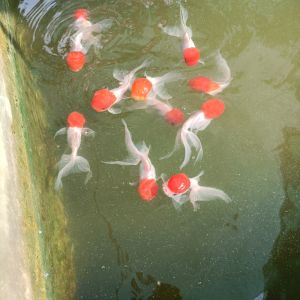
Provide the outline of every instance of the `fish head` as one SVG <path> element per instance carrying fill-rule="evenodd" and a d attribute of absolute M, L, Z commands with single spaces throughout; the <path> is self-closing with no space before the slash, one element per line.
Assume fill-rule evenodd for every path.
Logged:
<path fill-rule="evenodd" d="M 105 111 L 111 107 L 115 102 L 116 101 L 116 97 L 110 90 L 106 89 L 100 89 L 95 92 L 91 102 L 91 107 L 97 112 L 101 112 Z"/>
<path fill-rule="evenodd" d="M 209 93 L 214 91 L 220 88 L 220 85 L 206 77 L 202 76 L 198 76 L 190 80 L 189 81 L 188 83 L 191 88 L 197 91 L 205 93 Z"/>
<path fill-rule="evenodd" d="M 139 101 L 145 101 L 152 89 L 152 83 L 146 78 L 136 78 L 132 85 L 131 92 L 131 96 L 134 100 Z"/>
<path fill-rule="evenodd" d="M 183 54 L 186 65 L 191 66 L 197 65 L 199 63 L 200 57 L 200 52 L 196 47 L 192 47 L 190 48 L 186 48 L 183 50 Z"/>
<path fill-rule="evenodd" d="M 82 8 L 75 10 L 75 11 L 73 16 L 75 20 L 79 20 L 81 18 L 85 20 L 89 19 L 88 18 L 88 10 Z"/>
<path fill-rule="evenodd" d="M 68 66 L 71 71 L 75 72 L 79 72 L 83 67 L 86 61 L 86 57 L 84 53 L 80 51 L 72 51 L 67 54 L 67 56 L 66 61 Z"/>
<path fill-rule="evenodd" d="M 214 119 L 219 117 L 223 114 L 225 109 L 225 105 L 223 101 L 217 98 L 212 98 L 204 102 L 200 108 L 201 110 L 204 114 L 206 118 L 210 119 Z"/>
<path fill-rule="evenodd" d="M 145 178 L 141 180 L 138 187 L 138 192 L 142 200 L 147 201 L 147 202 L 152 200 L 157 196 L 158 190 L 158 185 L 155 179 L 151 179 Z"/>
<path fill-rule="evenodd" d="M 177 108 L 173 108 L 164 115 L 165 120 L 172 125 L 179 125 L 183 123 L 185 118 L 183 111 Z"/>
<path fill-rule="evenodd" d="M 86 121 L 84 116 L 80 113 L 75 111 L 71 113 L 70 113 L 67 118 L 67 123 L 68 127 L 74 127 L 83 128 Z"/>
<path fill-rule="evenodd" d="M 173 197 L 177 195 L 184 194 L 189 189 L 191 184 L 190 181 L 189 177 L 185 174 L 183 173 L 178 173 L 180 174 L 176 174 L 170 177 L 168 181 L 163 184 L 163 189 L 166 195 L 170 197 Z"/>

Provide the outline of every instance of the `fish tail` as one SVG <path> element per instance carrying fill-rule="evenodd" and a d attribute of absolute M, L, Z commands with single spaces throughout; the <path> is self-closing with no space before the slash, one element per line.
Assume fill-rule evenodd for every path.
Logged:
<path fill-rule="evenodd" d="M 58 164 L 59 171 L 55 184 L 55 189 L 58 190 L 62 188 L 62 178 L 68 176 L 69 174 L 76 173 L 80 173 L 82 172 L 87 173 L 85 184 L 90 179 L 92 175 L 88 161 L 84 158 L 80 156 L 73 157 L 72 155 L 63 155 L 60 160 Z"/>
<path fill-rule="evenodd" d="M 181 141 L 184 147 L 185 152 L 184 157 L 184 159 L 181 165 L 180 164 L 180 169 L 181 169 L 185 166 L 186 166 L 189 161 L 191 157 L 191 143 L 189 137 L 190 132 L 187 130 L 185 130 L 181 132 Z"/>
<path fill-rule="evenodd" d="M 167 154 L 159 158 L 161 160 L 169 158 L 178 150 L 181 140 L 181 128 L 177 133 L 175 143 L 173 149 Z"/>
<path fill-rule="evenodd" d="M 165 87 L 165 85 L 166 83 L 178 80 L 182 78 L 182 74 L 181 76 L 178 72 L 169 72 L 159 77 L 150 77 L 146 75 L 146 78 L 152 83 L 153 87 L 154 94 L 157 95 L 163 99 L 166 100 L 170 99 L 172 97 L 166 92 Z"/>
<path fill-rule="evenodd" d="M 220 52 L 220 50 L 218 50 L 216 56 L 216 63 L 219 70 L 221 74 L 220 76 L 220 80 L 218 80 L 219 83 L 223 85 L 228 85 L 230 82 L 232 78 L 231 75 L 231 71 L 229 66 L 227 62 Z"/>
<path fill-rule="evenodd" d="M 180 16 L 181 24 L 183 29 L 186 30 L 187 26 L 188 13 L 186 9 L 181 5 L 183 4 L 180 4 Z"/>
<path fill-rule="evenodd" d="M 232 201 L 230 197 L 223 191 L 222 190 L 210 187 L 200 186 L 198 180 L 199 180 L 198 176 L 195 178 L 191 179 L 191 191 L 189 197 L 195 211 L 200 208 L 200 201 L 209 201 L 219 199 L 224 201 L 228 203 Z"/>
<path fill-rule="evenodd" d="M 125 76 L 123 81 L 125 82 L 125 81 L 130 83 L 130 87 L 131 86 L 135 78 L 135 76 L 136 72 L 137 72 L 143 68 L 144 68 L 150 65 L 151 61 L 152 60 L 148 58 L 144 60 L 142 64 L 138 66 L 130 72 Z"/>

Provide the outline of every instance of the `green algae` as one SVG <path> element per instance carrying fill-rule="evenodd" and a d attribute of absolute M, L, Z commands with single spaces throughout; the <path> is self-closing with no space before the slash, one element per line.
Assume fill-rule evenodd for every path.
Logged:
<path fill-rule="evenodd" d="M 19 172 L 20 182 L 21 204 L 23 216 L 23 229 L 25 236 L 27 262 L 30 270 L 34 298 L 39 300 L 46 299 L 74 299 L 75 287 L 75 275 L 73 267 L 73 252 L 67 229 L 67 220 L 60 195 L 54 191 L 53 169 L 55 165 L 51 151 L 46 143 L 54 138 L 49 135 L 46 115 L 44 109 L 43 102 L 35 81 L 30 72 L 30 67 L 25 59 L 24 53 L 20 51 L 22 40 L 26 35 L 26 31 L 16 26 L 16 21 L 10 12 L 8 4 L 2 2 L 1 18 L 2 30 L 0 30 L 1 52 L 4 62 L 3 71 L 5 75 L 10 100 L 12 108 L 13 120 L 12 130 L 16 143 L 16 160 Z"/>

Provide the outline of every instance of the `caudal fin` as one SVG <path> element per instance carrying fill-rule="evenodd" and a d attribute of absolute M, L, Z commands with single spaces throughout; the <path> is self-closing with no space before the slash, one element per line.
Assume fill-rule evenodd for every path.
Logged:
<path fill-rule="evenodd" d="M 220 50 L 218 50 L 215 58 L 216 62 L 219 72 L 220 73 L 219 78 L 217 78 L 218 83 L 222 84 L 227 86 L 230 82 L 232 78 L 231 75 L 231 71 L 229 66 L 227 62 L 220 52 Z"/>
<path fill-rule="evenodd" d="M 158 95 L 161 98 L 167 100 L 173 97 L 169 95 L 169 94 L 165 89 L 165 84 L 169 82 L 176 81 L 182 78 L 182 76 L 177 72 L 170 72 L 163 75 L 164 76 L 156 77 L 151 77 L 146 75 L 148 74 L 145 74 L 147 79 L 152 83 L 152 86 L 154 95 Z"/>
<path fill-rule="evenodd" d="M 180 167 L 180 169 L 187 165 L 191 157 L 191 154 L 192 148 L 195 148 L 197 155 L 195 162 L 203 158 L 203 150 L 202 145 L 200 140 L 196 134 L 189 130 L 185 130 L 181 132 L 181 141 L 184 147 L 185 152 L 184 159 Z"/>
<path fill-rule="evenodd" d="M 87 31 L 92 32 L 99 33 L 107 30 L 111 28 L 113 21 L 112 19 L 105 19 L 101 21 L 92 25 L 85 30 L 89 30 Z"/>
<path fill-rule="evenodd" d="M 195 211 L 199 209 L 200 203 L 198 202 L 203 201 L 209 201 L 213 200 L 220 199 L 228 203 L 232 201 L 231 199 L 226 193 L 219 189 L 208 187 L 201 186 L 194 180 L 193 179 L 190 195 L 190 200 L 193 206 Z"/>
<path fill-rule="evenodd" d="M 85 184 L 90 179 L 92 175 L 88 161 L 84 158 L 80 156 L 77 156 L 73 159 L 71 155 L 62 155 L 61 159 L 58 164 L 59 171 L 55 184 L 55 189 L 58 190 L 62 188 L 62 178 L 69 175 L 69 174 L 76 173 L 80 173 L 82 172 L 87 173 Z"/>

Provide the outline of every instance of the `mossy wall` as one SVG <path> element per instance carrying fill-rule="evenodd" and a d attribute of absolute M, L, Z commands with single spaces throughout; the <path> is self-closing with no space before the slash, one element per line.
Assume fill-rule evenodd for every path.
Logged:
<path fill-rule="evenodd" d="M 53 170 L 55 166 L 54 156 L 49 145 L 53 142 L 53 138 L 49 133 L 46 114 L 44 110 L 43 102 L 35 79 L 31 72 L 30 62 L 26 59 L 26 46 L 23 39 L 26 34 L 26 28 L 17 27 L 16 17 L 12 11 L 12 1 L 2 0 L 0 6 L 0 42 L 0 53 L 4 62 L 2 69 L 5 75 L 5 79 L 12 110 L 13 122 L 12 131 L 15 139 L 16 149 L 16 162 L 18 167 L 20 187 L 22 214 L 22 228 L 25 238 L 27 260 L 30 271 L 34 299 L 54 299 L 61 300 L 74 299 L 75 287 L 75 278 L 73 264 L 72 246 L 68 236 L 67 227 L 67 221 L 61 197 L 54 190 Z"/>

